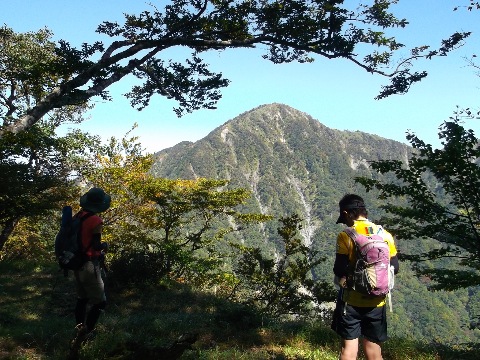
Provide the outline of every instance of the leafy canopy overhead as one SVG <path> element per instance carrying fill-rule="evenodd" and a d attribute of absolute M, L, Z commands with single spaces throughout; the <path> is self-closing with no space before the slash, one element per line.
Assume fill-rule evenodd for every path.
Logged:
<path fill-rule="evenodd" d="M 127 95 L 134 107 L 141 109 L 147 106 L 153 95 L 160 95 L 176 101 L 179 105 L 174 110 L 178 116 L 202 108 L 213 108 L 221 96 L 220 89 L 230 84 L 221 74 L 211 71 L 202 58 L 202 53 L 211 50 L 220 51 L 229 48 L 263 48 L 267 50 L 263 57 L 275 63 L 310 62 L 317 56 L 333 59 L 338 58 L 348 59 L 366 71 L 389 77 L 392 83 L 383 87 L 377 98 L 407 92 L 410 86 L 427 75 L 425 71 L 413 71 L 412 60 L 444 55 L 461 44 L 470 33 L 455 33 L 436 50 L 423 46 L 412 49 L 409 58 L 395 59 L 394 55 L 403 45 L 385 33 L 386 29 L 407 26 L 407 20 L 396 18 L 389 9 L 397 0 L 375 0 L 372 5 L 359 4 L 355 9 L 341 0 L 276 1 L 268 0 L 173 0 L 161 10 L 154 7 L 137 15 L 125 15 L 125 24 L 106 21 L 97 27 L 97 32 L 112 37 L 110 45 L 99 42 L 83 45 L 78 50 L 65 41 L 54 44 L 49 41 L 50 34 L 45 30 L 30 34 L 17 34 L 5 27 L 0 30 L 0 98 L 1 112 L 4 122 L 0 137 L 5 131 L 20 132 L 30 127 L 51 111 L 69 106 L 86 104 L 94 96 L 108 97 L 107 88 L 130 73 L 141 80 L 141 85 L 135 85 Z M 188 47 L 192 53 L 183 63 L 161 58 L 165 50 L 177 47 Z M 20 51 L 23 36 L 37 37 L 35 46 L 48 51 Z M 39 52 L 39 59 L 27 56 Z"/>

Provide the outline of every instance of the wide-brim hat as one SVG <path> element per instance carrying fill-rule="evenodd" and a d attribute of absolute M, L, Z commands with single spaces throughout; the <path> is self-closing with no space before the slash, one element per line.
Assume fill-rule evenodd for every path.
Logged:
<path fill-rule="evenodd" d="M 350 204 L 345 205 L 340 208 L 340 214 L 336 222 L 336 224 L 337 224 L 341 223 L 346 224 L 346 219 L 345 219 L 343 211 L 349 210 L 352 209 L 357 209 L 366 208 L 365 203 L 361 201 L 357 200 L 355 200 Z"/>
<path fill-rule="evenodd" d="M 90 211 L 96 213 L 102 212 L 106 210 L 110 207 L 111 200 L 111 196 L 105 193 L 103 189 L 94 187 L 90 189 L 87 193 L 80 197 L 80 206 L 85 210 Z"/>

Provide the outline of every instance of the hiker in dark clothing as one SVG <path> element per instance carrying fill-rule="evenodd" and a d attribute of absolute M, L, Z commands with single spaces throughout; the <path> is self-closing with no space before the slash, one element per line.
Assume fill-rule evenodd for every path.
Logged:
<path fill-rule="evenodd" d="M 85 264 L 78 270 L 74 271 L 77 293 L 77 301 L 75 309 L 75 315 L 77 335 L 71 347 L 79 346 L 94 329 L 99 318 L 106 306 L 106 298 L 102 276 L 101 261 L 104 253 L 107 249 L 109 245 L 101 241 L 101 236 L 103 221 L 97 214 L 106 210 L 110 207 L 111 197 L 99 188 L 92 188 L 80 198 L 80 202 L 81 210 L 74 216 L 82 217 L 87 216 L 82 223 L 81 234 L 82 246 L 85 257 Z M 87 308 L 90 303 L 91 307 L 87 313 Z"/>

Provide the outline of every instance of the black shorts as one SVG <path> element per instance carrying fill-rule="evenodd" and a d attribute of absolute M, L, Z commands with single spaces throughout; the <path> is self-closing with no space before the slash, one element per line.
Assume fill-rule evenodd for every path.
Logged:
<path fill-rule="evenodd" d="M 380 343 L 387 340 L 386 306 L 378 307 L 355 307 L 347 304 L 346 309 L 344 301 L 337 301 L 337 305 L 333 315 L 332 329 L 344 339 L 349 340 L 356 339 L 362 336 L 368 340 L 376 343 Z"/>

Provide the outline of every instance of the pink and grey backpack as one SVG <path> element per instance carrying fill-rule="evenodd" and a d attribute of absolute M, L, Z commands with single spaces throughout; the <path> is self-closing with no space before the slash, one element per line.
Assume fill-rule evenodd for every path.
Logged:
<path fill-rule="evenodd" d="M 388 294 L 393 284 L 389 281 L 390 263 L 390 252 L 388 243 L 384 240 L 382 236 L 378 234 L 363 235 L 358 233 L 354 228 L 347 228 L 343 231 L 354 241 L 356 248 L 356 262 L 354 268 L 350 270 L 347 279 L 347 287 L 364 294 L 376 296 L 383 296 Z M 379 226 L 380 231 L 384 230 Z"/>

